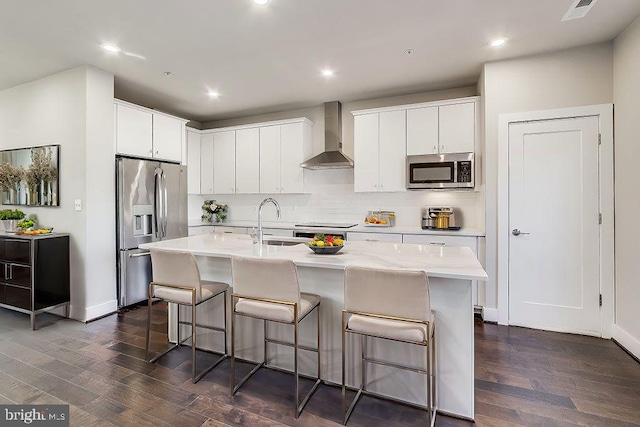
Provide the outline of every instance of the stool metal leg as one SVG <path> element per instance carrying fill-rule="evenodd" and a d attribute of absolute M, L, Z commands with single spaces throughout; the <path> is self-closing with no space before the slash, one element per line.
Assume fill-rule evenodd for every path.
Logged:
<path fill-rule="evenodd" d="M 196 324 L 197 326 L 196 319 L 196 291 L 194 288 L 192 291 L 192 305 L 191 303 L 192 313 L 191 335 L 192 341 L 192 382 L 195 383 L 196 381 Z"/>

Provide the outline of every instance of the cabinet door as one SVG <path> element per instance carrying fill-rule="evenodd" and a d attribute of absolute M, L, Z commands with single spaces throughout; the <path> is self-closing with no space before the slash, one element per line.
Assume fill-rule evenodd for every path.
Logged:
<path fill-rule="evenodd" d="M 152 157 L 152 143 L 153 117 L 151 112 L 120 104 L 116 104 L 116 147 L 117 153 L 142 157 Z"/>
<path fill-rule="evenodd" d="M 259 177 L 260 173 L 259 148 L 259 128 L 254 128 L 250 129 L 244 129 L 236 131 L 236 193 L 245 194 L 260 193 L 260 184 Z"/>
<path fill-rule="evenodd" d="M 450 153 L 473 152 L 475 140 L 475 103 L 470 102 L 439 107 L 439 133 L 440 153 Z"/>
<path fill-rule="evenodd" d="M 9 264 L 7 270 L 8 276 L 6 279 L 6 283 L 31 288 L 31 267 L 14 264 Z"/>
<path fill-rule="evenodd" d="M 377 113 L 358 115 L 354 117 L 354 192 L 371 192 L 378 191 L 379 181 L 378 162 L 379 150 L 378 146 L 379 138 L 379 119 Z"/>
<path fill-rule="evenodd" d="M 214 133 L 201 134 L 200 147 L 199 169 L 200 173 L 200 194 L 213 194 L 214 190 Z"/>
<path fill-rule="evenodd" d="M 213 145 L 213 165 L 214 185 L 216 194 L 235 194 L 235 160 L 236 156 L 235 149 L 235 131 L 224 131 L 213 134 L 214 138 Z"/>
<path fill-rule="evenodd" d="M 32 310 L 31 294 L 31 290 L 27 288 L 20 287 L 7 284 L 5 287 L 5 303 L 8 305 L 28 310 Z"/>
<path fill-rule="evenodd" d="M 158 113 L 153 113 L 153 157 L 159 159 L 181 162 L 182 145 L 184 134 L 184 121 Z"/>
<path fill-rule="evenodd" d="M 281 158 L 280 149 L 281 126 L 268 126 L 260 128 L 260 193 L 280 193 L 280 172 L 281 168 L 280 161 Z"/>
<path fill-rule="evenodd" d="M 355 232 L 347 232 L 347 241 L 362 241 L 381 242 L 402 243 L 402 234 L 392 233 L 377 233 Z"/>
<path fill-rule="evenodd" d="M 31 243 L 29 240 L 5 239 L 5 260 L 11 262 L 25 264 L 31 264 Z"/>
<path fill-rule="evenodd" d="M 406 191 L 406 114 L 405 110 L 380 113 L 379 120 L 379 191 Z"/>
<path fill-rule="evenodd" d="M 407 155 L 413 155 L 438 154 L 438 107 L 426 107 L 407 110 Z"/>
<path fill-rule="evenodd" d="M 304 123 L 283 124 L 280 128 L 280 183 L 280 193 L 304 193 L 304 171 L 299 164 L 306 160 L 304 157 L 305 150 L 304 143 L 305 145 Z"/>
<path fill-rule="evenodd" d="M 201 135 L 197 132 L 186 130 L 187 140 L 187 169 L 188 175 L 187 180 L 188 194 L 201 194 L 200 184 L 201 180 L 201 169 L 200 165 L 201 155 Z"/>
<path fill-rule="evenodd" d="M 461 236 L 439 235 L 403 235 L 403 243 L 408 243 L 438 246 L 461 247 L 469 247 L 477 257 L 477 238 L 472 236 Z"/>

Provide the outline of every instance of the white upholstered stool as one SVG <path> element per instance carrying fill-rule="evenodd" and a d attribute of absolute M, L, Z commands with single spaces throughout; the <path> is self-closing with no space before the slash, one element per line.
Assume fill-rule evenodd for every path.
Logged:
<path fill-rule="evenodd" d="M 296 267 L 291 260 L 232 257 L 233 291 L 232 295 L 231 344 L 231 381 L 230 388 L 232 396 L 259 368 L 268 365 L 267 343 L 290 346 L 294 347 L 295 403 L 295 418 L 298 418 L 302 410 L 320 383 L 321 372 L 320 351 L 320 296 L 312 294 L 300 293 Z M 260 319 L 264 320 L 264 360 L 256 366 L 235 385 L 235 315 Z M 317 379 L 300 404 L 298 362 L 298 349 L 317 352 Z M 317 313 L 317 347 L 313 348 L 299 345 L 299 322 L 315 309 Z M 267 333 L 267 322 L 273 322 L 294 325 L 294 342 L 290 343 L 269 339 Z"/>
<path fill-rule="evenodd" d="M 427 378 L 427 401 L 425 406 L 410 404 L 427 410 L 430 426 L 434 425 L 436 413 L 435 342 L 435 313 L 431 311 L 428 280 L 425 271 L 387 270 L 353 267 L 346 267 L 345 272 L 345 307 L 342 313 L 342 399 L 343 423 L 346 424 L 361 395 L 366 394 L 392 400 L 399 401 L 367 390 L 366 363 L 378 364 L 425 374 Z M 367 356 L 367 337 L 372 337 L 412 344 L 425 347 L 426 363 L 424 369 L 406 366 L 389 361 L 377 360 Z M 346 402 L 346 337 L 348 333 L 361 335 L 361 383 L 355 398 L 347 410 Z"/>
<path fill-rule="evenodd" d="M 149 362 L 154 362 L 186 341 L 191 337 L 192 359 L 192 380 L 194 384 L 227 357 L 227 298 L 228 284 L 201 280 L 199 270 L 195 258 L 192 253 L 155 249 L 151 249 L 153 280 L 149 285 L 148 302 L 148 314 L 146 336 L 146 356 L 148 360 L 151 319 L 152 302 L 154 298 L 178 304 L 177 315 L 177 340 L 175 345 L 153 358 Z M 196 328 L 203 328 L 218 331 L 224 333 L 224 351 L 214 363 L 200 373 L 196 375 Z M 197 324 L 196 319 L 196 308 L 201 304 L 219 295 L 223 295 L 224 301 L 224 328 Z M 192 319 L 190 323 L 180 321 L 180 309 L 182 305 L 191 307 Z M 181 340 L 180 331 L 182 323 L 191 325 L 191 336 Z"/>

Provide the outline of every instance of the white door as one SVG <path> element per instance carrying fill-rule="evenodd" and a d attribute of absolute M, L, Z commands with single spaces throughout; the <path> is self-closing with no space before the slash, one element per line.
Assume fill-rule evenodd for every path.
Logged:
<path fill-rule="evenodd" d="M 235 160 L 236 156 L 235 149 L 235 131 L 224 131 L 215 133 L 214 132 L 213 151 L 213 170 L 214 188 L 216 194 L 234 194 L 236 186 L 235 181 Z"/>
<path fill-rule="evenodd" d="M 509 252 L 509 323 L 520 326 L 601 336 L 599 304 L 600 285 L 599 281 L 599 152 L 598 148 L 599 118 L 595 116 L 509 124 Z"/>
<path fill-rule="evenodd" d="M 385 112 L 379 113 L 379 157 L 378 162 L 379 166 L 379 191 L 406 191 L 406 114 L 405 110 Z"/>
<path fill-rule="evenodd" d="M 214 194 L 214 189 L 214 134 L 212 133 L 201 134 L 200 165 L 200 194 Z"/>
<path fill-rule="evenodd" d="M 187 136 L 187 184 L 188 194 L 201 194 L 201 163 L 200 165 L 201 157 L 201 133 L 187 130 L 186 132 Z"/>
<path fill-rule="evenodd" d="M 185 123 L 181 120 L 158 113 L 153 113 L 153 157 L 163 160 L 170 160 L 180 162 L 182 161 L 182 144 L 185 132 Z"/>
<path fill-rule="evenodd" d="M 473 152 L 475 143 L 475 103 L 472 102 L 468 103 L 449 105 L 439 107 L 439 150 L 440 154 L 447 153 Z"/>
<path fill-rule="evenodd" d="M 354 116 L 354 192 L 374 192 L 378 191 L 379 181 L 379 167 L 378 163 L 379 159 L 379 119 L 377 113 L 358 115 Z"/>
<path fill-rule="evenodd" d="M 275 193 L 280 193 L 280 171 L 281 167 L 280 162 L 281 157 L 280 150 L 280 126 L 269 126 L 260 128 L 260 172 L 259 176 L 260 186 L 260 193 L 266 194 Z"/>
<path fill-rule="evenodd" d="M 304 180 L 303 169 L 299 165 L 307 158 L 304 158 L 304 123 L 297 123 L 287 124 L 280 126 L 281 130 L 280 147 L 280 173 L 281 185 L 280 189 L 281 193 L 304 193 Z"/>
<path fill-rule="evenodd" d="M 248 129 L 236 130 L 236 169 L 235 173 L 236 177 L 236 193 L 241 194 L 254 194 L 259 193 L 259 128 L 252 128 Z"/>
<path fill-rule="evenodd" d="M 116 137 L 117 153 L 142 157 L 152 157 L 153 125 L 153 117 L 152 113 L 141 109 L 120 104 L 116 104 Z"/>
<path fill-rule="evenodd" d="M 416 155 L 437 154 L 439 141 L 438 118 L 438 107 L 426 107 L 407 110 L 407 141 L 406 145 L 407 155 Z"/>

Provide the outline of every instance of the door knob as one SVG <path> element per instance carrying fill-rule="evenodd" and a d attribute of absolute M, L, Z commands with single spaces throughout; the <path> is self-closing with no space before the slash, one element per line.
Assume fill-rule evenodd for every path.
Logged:
<path fill-rule="evenodd" d="M 514 229 L 513 228 L 512 233 L 515 236 L 524 235 L 528 235 L 531 233 L 526 232 L 522 232 L 518 229 Z"/>

